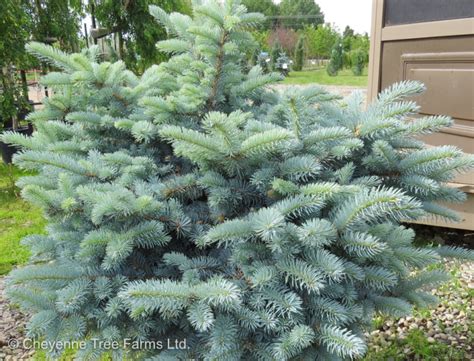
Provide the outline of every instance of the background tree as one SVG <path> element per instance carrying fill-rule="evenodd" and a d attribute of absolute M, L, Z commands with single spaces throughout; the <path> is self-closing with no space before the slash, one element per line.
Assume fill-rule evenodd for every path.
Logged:
<path fill-rule="evenodd" d="M 348 25 L 347 25 L 344 30 L 343 33 L 343 37 L 347 37 L 354 36 L 354 30 Z"/>
<path fill-rule="evenodd" d="M 279 9 L 277 5 L 271 0 L 242 0 L 242 4 L 246 6 L 247 10 L 250 12 L 256 12 L 264 14 L 266 16 L 271 16 L 278 15 L 279 11 Z"/>
<path fill-rule="evenodd" d="M 358 34 L 354 34 L 354 35 L 350 37 L 342 40 L 343 46 L 343 66 L 347 68 L 352 68 L 354 72 L 354 70 L 354 66 L 358 67 L 362 66 L 362 70 L 368 63 L 370 42 L 367 34 L 362 35 Z M 355 70 L 355 72 L 358 73 L 360 69 Z M 354 60 L 356 63 L 355 65 Z"/>
<path fill-rule="evenodd" d="M 118 39 L 118 54 L 125 62 L 130 69 L 140 72 L 144 69 L 167 58 L 155 48 L 156 42 L 166 38 L 166 32 L 163 26 L 157 26 L 155 21 L 148 11 L 149 5 L 157 5 L 170 12 L 178 12 L 186 14 L 190 13 L 190 0 L 132 0 L 121 1 L 109 0 L 95 0 L 95 15 L 101 27 L 104 27 L 112 31 L 116 32 Z"/>
<path fill-rule="evenodd" d="M 296 29 L 302 29 L 304 26 L 309 25 L 317 26 L 324 23 L 324 15 L 319 7 L 314 0 L 282 0 L 279 6 L 279 13 L 283 16 L 290 16 L 296 18 L 284 19 L 281 22 L 282 25 Z"/>
<path fill-rule="evenodd" d="M 354 30 L 347 25 L 344 30 L 343 32 L 342 39 L 343 50 L 347 52 L 349 52 L 351 49 L 351 44 L 354 37 Z"/>
<path fill-rule="evenodd" d="M 293 70 L 297 71 L 301 71 L 303 67 L 304 63 L 305 56 L 304 53 L 305 44 L 305 40 L 303 36 L 300 36 L 296 45 L 295 54 L 295 62 L 293 66 Z"/>
<path fill-rule="evenodd" d="M 279 10 L 278 6 L 271 0 L 243 0 L 241 4 L 245 5 L 249 12 L 256 12 L 261 13 L 268 17 L 271 17 L 279 15 Z M 277 23 L 275 19 L 267 19 L 261 24 L 261 28 L 268 29 L 274 27 Z"/>
<path fill-rule="evenodd" d="M 261 51 L 269 51 L 271 47 L 269 43 L 270 30 L 258 30 L 258 31 L 254 31 L 253 30 L 252 35 L 257 43 L 257 45 Z"/>
<path fill-rule="evenodd" d="M 5 0 L 0 2 L 0 130 L 4 126 L 13 127 L 15 130 L 18 126 L 18 112 L 27 105 L 26 101 L 27 97 L 25 90 L 19 84 L 18 75 L 16 71 L 27 63 L 27 56 L 25 52 L 25 42 L 28 37 L 31 24 L 30 19 L 27 15 L 28 3 L 23 1 L 13 0 Z"/>
<path fill-rule="evenodd" d="M 80 31 L 80 21 L 84 14 L 83 1 L 79 0 L 29 0 L 29 12 L 32 22 L 31 34 L 32 40 L 49 43 L 57 42 L 59 47 L 63 50 L 68 51 L 80 51 L 80 45 L 79 35 Z"/>
<path fill-rule="evenodd" d="M 360 49 L 364 52 L 365 56 L 365 62 L 368 63 L 369 52 L 370 46 L 370 42 L 369 37 L 367 33 L 362 34 L 364 35 L 356 34 L 354 37 L 351 43 L 351 49 Z"/>
<path fill-rule="evenodd" d="M 83 2 L 79 0 L 5 0 L 0 3 L 0 65 L 1 69 L 0 80 L 2 91 L 0 97 L 1 106 L 0 115 L 16 129 L 18 125 L 17 122 L 18 114 L 28 109 L 27 97 L 28 89 L 26 85 L 26 75 L 19 79 L 18 70 L 24 70 L 39 63 L 25 53 L 25 40 L 31 39 L 49 43 L 55 43 L 59 48 L 69 51 L 78 51 L 80 47 L 79 31 L 80 27 L 80 20 L 83 15 Z M 23 85 L 19 85 L 21 80 Z"/>

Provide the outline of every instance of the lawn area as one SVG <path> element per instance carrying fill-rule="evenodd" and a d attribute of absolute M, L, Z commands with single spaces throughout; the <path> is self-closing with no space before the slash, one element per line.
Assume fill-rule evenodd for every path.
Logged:
<path fill-rule="evenodd" d="M 0 163 L 0 275 L 6 274 L 16 265 L 24 263 L 28 258 L 29 252 L 26 248 L 20 245 L 20 240 L 27 235 L 42 232 L 46 223 L 39 209 L 33 207 L 24 201 L 16 194 L 19 191 L 13 187 L 13 182 L 25 173 L 19 170 L 18 168 Z"/>
<path fill-rule="evenodd" d="M 367 73 L 367 69 L 364 69 L 363 75 L 355 77 L 350 69 L 340 70 L 337 76 L 329 76 L 327 73 L 325 68 L 315 70 L 307 71 L 292 72 L 284 79 L 283 84 L 289 84 L 293 85 L 298 84 L 307 84 L 314 83 L 326 85 L 335 85 L 358 86 L 364 87 L 367 86 L 368 80 Z"/>

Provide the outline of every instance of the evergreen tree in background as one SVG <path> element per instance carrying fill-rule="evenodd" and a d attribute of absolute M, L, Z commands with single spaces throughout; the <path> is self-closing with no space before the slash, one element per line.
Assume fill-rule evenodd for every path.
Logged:
<path fill-rule="evenodd" d="M 417 82 L 404 82 L 387 89 L 363 112 L 361 94 L 342 100 L 320 88 L 292 89 L 280 93 L 265 88 L 281 78 L 276 73 L 263 74 L 258 65 L 246 72 L 241 60 L 255 44 L 246 29 L 262 20 L 261 15 L 247 13 L 237 0 L 222 3 L 210 1 L 194 5 L 193 18 L 151 6 L 150 10 L 172 37 L 157 44 L 160 50 L 173 55 L 170 60 L 147 70 L 140 78 L 125 69 L 124 63 L 97 63 L 97 48 L 72 56 L 39 44 L 31 44 L 28 49 L 63 70 L 47 75 L 42 81 L 55 90 L 42 109 L 29 116 L 39 130 L 30 139 L 14 133 L 2 134 L 1 139 L 24 149 L 14 160 L 22 168 L 36 170 L 38 174 L 20 179 L 23 197 L 43 208 L 49 221 L 47 234 L 27 237 L 25 243 L 32 248 L 31 264 L 10 274 L 8 296 L 31 314 L 28 334 L 48 341 L 86 339 L 88 347 L 77 352 L 76 359 L 95 360 L 108 353 L 114 361 L 127 357 L 154 360 L 338 360 L 361 357 L 366 349 L 363 332 L 370 327 L 375 312 L 398 316 L 409 314 L 413 305 L 425 305 L 436 300 L 425 289 L 448 279 L 442 271 L 424 269 L 444 256 L 473 258 L 473 253 L 456 247 L 418 248 L 412 245 L 414 233 L 399 222 L 431 215 L 453 220 L 457 214 L 436 202 L 462 202 L 466 195 L 446 184 L 458 174 L 474 168 L 474 159 L 452 146 L 425 148 L 419 137 L 452 124 L 448 117 L 436 116 L 406 120 L 419 109 L 409 98 L 424 90 Z M 93 349 L 92 339 L 122 342 L 124 338 L 140 341 L 186 340 L 187 349 Z"/>
<path fill-rule="evenodd" d="M 303 36 L 300 36 L 296 45 L 295 56 L 295 62 L 293 68 L 296 71 L 301 71 L 303 68 L 305 58 L 304 51 L 305 44 L 305 40 Z"/>
<path fill-rule="evenodd" d="M 335 76 L 339 73 L 337 72 L 342 69 L 343 65 L 343 54 L 342 45 L 340 41 L 338 40 L 334 45 L 331 52 L 331 56 L 329 60 L 329 62 L 327 66 L 327 73 L 331 76 Z"/>
<path fill-rule="evenodd" d="M 360 48 L 359 48 L 352 50 L 350 53 L 352 69 L 354 75 L 358 76 L 362 75 L 364 67 L 365 67 L 366 63 L 366 55 L 364 51 Z"/>

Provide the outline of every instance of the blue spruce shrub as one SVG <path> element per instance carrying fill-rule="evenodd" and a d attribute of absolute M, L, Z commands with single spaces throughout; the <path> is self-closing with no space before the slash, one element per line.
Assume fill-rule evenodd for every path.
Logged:
<path fill-rule="evenodd" d="M 237 0 L 223 2 L 195 2 L 193 16 L 167 13 L 153 5 L 150 10 L 171 36 L 157 46 L 172 55 L 170 60 L 149 69 L 140 78 L 127 71 L 121 63 L 98 63 L 96 47 L 82 54 L 69 55 L 39 44 L 31 44 L 28 49 L 59 68 L 42 81 L 55 90 L 43 109 L 30 115 L 38 131 L 30 139 L 8 132 L 1 139 L 24 148 L 14 161 L 21 167 L 38 172 L 19 181 L 24 198 L 42 207 L 49 221 L 46 235 L 29 236 L 24 242 L 32 248 L 31 264 L 10 274 L 8 296 L 31 314 L 28 334 L 48 340 L 86 340 L 87 347 L 77 351 L 76 359 L 93 360 L 108 354 L 113 360 L 128 358 L 156 360 L 319 360 L 359 358 L 367 350 L 363 335 L 376 312 L 399 316 L 408 314 L 414 306 L 435 302 L 434 297 L 423 289 L 447 280 L 444 272 L 424 270 L 443 256 L 473 258 L 472 252 L 452 247 L 418 248 L 412 245 L 414 232 L 399 223 L 431 215 L 454 220 L 457 215 L 437 202 L 463 202 L 464 194 L 446 185 L 453 177 L 474 167 L 474 159 L 452 146 L 426 148 L 418 137 L 450 125 L 450 119 L 442 116 L 411 118 L 419 109 L 410 98 L 424 90 L 418 82 L 403 82 L 384 91 L 364 112 L 360 94 L 343 100 L 316 87 L 278 93 L 266 87 L 281 78 L 274 73 L 264 74 L 258 66 L 244 72 L 241 60 L 254 41 L 246 30 L 263 19 L 260 15 L 247 13 Z M 122 340 L 150 341 L 165 347 L 134 349 L 125 345 Z M 117 341 L 122 347 L 113 351 L 94 346 L 94 341 Z M 187 340 L 184 348 L 168 349 L 168 340 Z"/>
<path fill-rule="evenodd" d="M 205 231 L 211 218 L 203 188 L 198 184 L 199 176 L 193 163 L 175 155 L 170 145 L 159 137 L 158 131 L 165 123 L 200 128 L 207 113 L 213 109 L 230 112 L 238 110 L 259 114 L 278 99 L 263 86 L 279 79 L 279 74 L 264 74 L 258 66 L 246 72 L 240 67 L 242 55 L 239 50 L 255 45 L 246 29 L 263 19 L 261 15 L 246 13 L 242 6 L 228 3 L 223 9 L 214 4 L 196 5 L 194 19 L 180 14 L 167 15 L 158 7 L 151 7 L 151 13 L 163 22 L 170 34 L 180 35 L 187 40 L 173 39 L 160 42 L 159 49 L 175 55 L 169 61 L 152 67 L 139 77 L 127 70 L 122 62 L 99 62 L 99 48 L 93 47 L 83 53 L 69 55 L 43 44 L 31 43 L 27 49 L 56 69 L 41 80 L 54 94 L 44 100 L 45 108 L 29 114 L 37 130 L 30 139 L 12 132 L 1 133 L 2 140 L 20 147 L 24 150 L 14 158 L 19 167 L 36 171 L 36 175 L 22 178 L 18 184 L 25 199 L 42 208 L 48 220 L 47 234 L 29 236 L 23 241 L 32 251 L 30 264 L 13 272 L 9 278 L 8 296 L 31 314 L 27 335 L 49 341 L 86 340 L 86 348 L 78 350 L 74 358 L 88 360 L 99 359 L 105 353 L 116 359 L 127 357 L 144 357 L 144 351 L 124 347 L 123 340 L 158 340 L 169 336 L 186 338 L 191 342 L 196 333 L 186 315 L 180 315 L 170 305 L 170 318 L 162 317 L 150 322 L 144 316 L 149 310 L 129 312 L 131 308 L 119 295 L 120 291 L 140 280 L 157 279 L 172 285 L 182 275 L 175 270 L 176 261 L 191 283 L 196 277 L 207 276 L 201 284 L 201 297 L 221 299 L 221 294 L 237 288 L 222 277 L 206 279 L 224 266 L 227 251 L 219 250 L 212 252 L 195 247 L 194 240 Z M 122 345 L 118 351 L 95 347 L 103 341 L 117 341 Z M 168 254 L 173 251 L 188 258 L 174 259 Z M 58 346 L 51 356 L 57 357 L 64 351 Z M 225 16 L 227 24 L 220 23 Z"/>
<path fill-rule="evenodd" d="M 222 129 L 187 129 L 170 125 L 163 127 L 159 133 L 171 142 L 180 155 L 192 159 L 191 147 L 198 147 L 203 155 L 196 162 L 202 170 L 202 181 L 212 212 L 219 215 L 217 224 L 196 240 L 197 245 L 204 248 L 218 246 L 230 250 L 226 275 L 239 289 L 239 301 L 232 307 L 226 306 L 224 317 L 216 307 L 205 318 L 218 327 L 223 316 L 226 326 L 219 334 L 231 329 L 237 330 L 222 346 L 212 346 L 203 353 L 211 359 L 306 360 L 348 359 L 362 357 L 367 349 L 363 334 L 368 329 L 375 314 L 381 313 L 398 317 L 409 314 L 414 306 L 426 306 L 437 301 L 428 290 L 448 278 L 444 272 L 425 270 L 426 266 L 440 262 L 443 255 L 472 259 L 474 253 L 454 247 L 422 248 L 413 246 L 414 232 L 399 223 L 431 216 L 457 221 L 455 213 L 437 202 L 464 202 L 465 194 L 446 185 L 454 176 L 473 168 L 474 158 L 451 146 L 427 148 L 418 137 L 434 132 L 451 124 L 449 117 L 437 116 L 411 118 L 419 110 L 415 102 L 406 99 L 423 92 L 423 86 L 416 82 L 402 82 L 384 90 L 366 111 L 362 110 L 362 98 L 359 93 L 341 101 L 318 87 L 286 91 L 262 119 L 249 116 L 247 121 L 235 120 L 241 113 L 219 114 L 213 112 L 212 117 L 227 117 L 225 139 L 232 139 L 226 143 L 222 142 Z M 132 298 L 132 310 L 141 296 L 134 297 L 131 292 L 153 292 L 153 283 L 144 281 L 122 294 Z M 236 199 L 236 183 L 250 195 L 252 205 Z M 193 139 L 206 139 L 205 143 L 198 145 Z"/>

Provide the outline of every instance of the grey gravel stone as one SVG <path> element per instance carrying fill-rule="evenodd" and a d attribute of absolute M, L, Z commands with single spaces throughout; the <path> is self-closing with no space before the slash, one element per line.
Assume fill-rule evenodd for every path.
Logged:
<path fill-rule="evenodd" d="M 466 352 L 466 356 L 468 360 L 474 360 L 474 354 L 472 344 L 474 344 L 474 324 L 472 316 L 474 313 L 474 301 L 470 293 L 474 287 L 474 262 L 468 262 L 460 264 L 455 261 L 446 262 L 447 269 L 451 269 L 458 268 L 456 280 L 460 286 L 456 286 L 452 283 L 431 292 L 439 297 L 440 303 L 438 306 L 433 308 L 429 316 L 423 318 L 411 316 L 389 320 L 377 330 L 370 333 L 369 338 L 369 346 L 372 350 L 376 350 L 375 345 L 379 349 L 395 336 L 395 340 L 402 340 L 406 338 L 407 333 L 419 330 L 424 333 L 429 343 L 442 342 L 453 348 L 461 349 Z"/>

